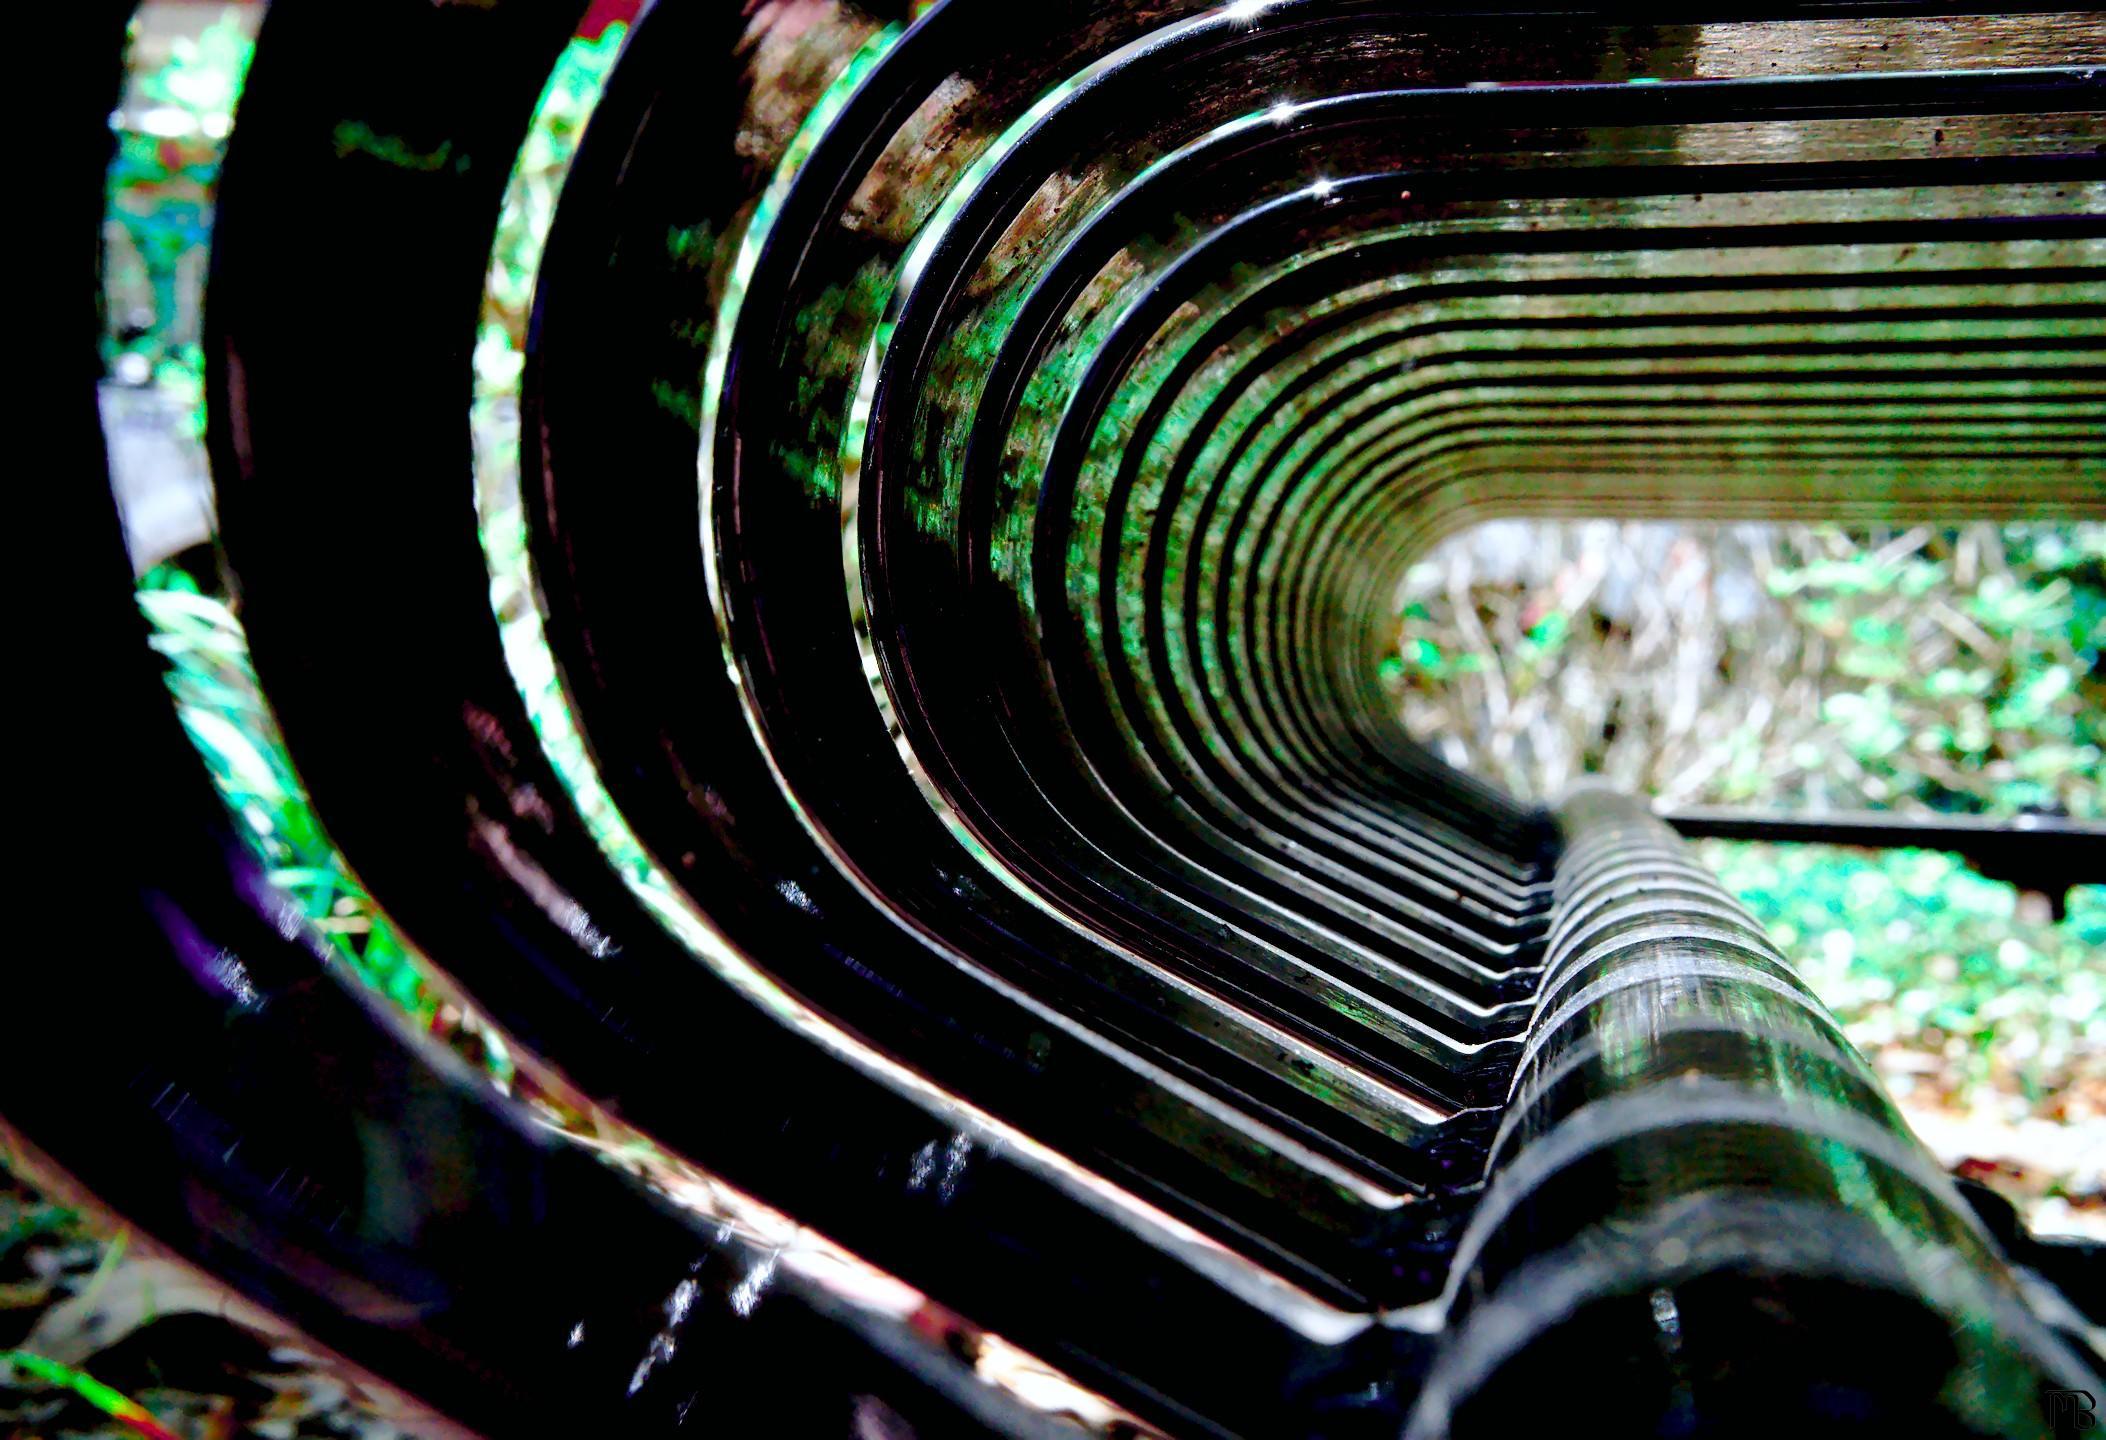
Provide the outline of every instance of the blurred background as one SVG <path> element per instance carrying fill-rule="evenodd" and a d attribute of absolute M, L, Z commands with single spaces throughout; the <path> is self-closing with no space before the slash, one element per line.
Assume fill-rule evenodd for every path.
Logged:
<path fill-rule="evenodd" d="M 1459 532 L 1426 555 L 1399 587 L 1397 644 L 1381 671 L 1405 727 L 1449 762 L 1531 798 L 1549 799 L 1594 773 L 1672 804 L 2106 818 L 2106 526 L 1993 526 L 1856 533 L 1827 527 L 1508 522 Z M 261 7 L 154 1 L 138 11 L 128 92 L 113 120 L 103 411 L 144 609 L 186 725 L 253 842 L 354 969 L 509 1085 L 509 1062 L 429 995 L 313 819 L 249 671 L 239 620 L 220 584 L 203 447 L 198 323 L 215 178 Z M 2040 1232 L 2106 1236 L 2106 886 L 2042 894 L 1981 876 L 1952 854 L 1710 842 L 1701 849 L 1833 1008 L 1941 1162 L 2008 1195 Z M 323 1360 L 257 1332 L 250 1317 L 133 1246 L 128 1236 L 28 1187 L 0 1155 L 0 1429 L 9 1435 L 397 1436 L 384 1402 Z M 516 389 L 535 264 L 556 189 L 636 0 L 596 4 L 544 95 L 491 258 L 478 369 L 479 504 L 494 555 L 492 601 L 542 688 L 529 699 L 550 745 L 577 744 L 532 626 L 513 482 Z M 315 235 L 311 283 L 330 284 L 330 236 Z M 341 656 L 347 692 L 358 691 L 359 655 Z"/>

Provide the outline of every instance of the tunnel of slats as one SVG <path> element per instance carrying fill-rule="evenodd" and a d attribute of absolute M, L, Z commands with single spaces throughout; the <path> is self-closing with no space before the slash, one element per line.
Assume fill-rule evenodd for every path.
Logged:
<path fill-rule="evenodd" d="M 262 687 L 327 836 L 441 985 L 536 1079 L 538 1104 L 495 1090 L 349 980 L 261 875 L 170 713 L 128 596 L 95 422 L 89 329 L 54 342 L 65 520 L 54 533 L 79 724 L 48 741 L 73 785 L 140 816 L 140 839 L 21 985 L 55 1016 L 92 1006 L 121 1062 L 56 1084 L 20 1055 L 0 1060 L 0 1113 L 19 1153 L 455 1425 L 475 1433 L 1491 1435 L 1587 1414 L 1616 1434 L 2048 1434 L 2056 1392 L 2098 1391 L 2096 1261 L 1978 1212 L 1934 1166 L 1838 1028 L 1755 924 L 1641 803 L 1594 789 L 1539 810 L 1441 764 L 1403 735 L 1379 681 L 1406 568 L 1437 539 L 1494 514 L 1932 521 L 2106 514 L 2106 16 L 1866 3 L 1682 9 L 1094 0 L 656 2 L 633 25 L 563 186 L 537 276 L 517 432 L 538 625 L 581 749 L 550 745 L 494 617 L 469 418 L 483 273 L 513 155 L 580 6 L 547 0 L 276 0 L 264 20 L 220 180 L 204 321 L 218 542 Z M 59 233 L 85 289 L 121 14 L 90 55 Z M 587 1113 L 643 1161 L 609 1166 L 575 1121 Z M 339 636 L 382 704 L 355 697 Z"/>

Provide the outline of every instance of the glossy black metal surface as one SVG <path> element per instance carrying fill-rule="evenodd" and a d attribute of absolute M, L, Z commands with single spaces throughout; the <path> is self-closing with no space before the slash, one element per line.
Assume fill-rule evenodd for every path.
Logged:
<path fill-rule="evenodd" d="M 434 1408 L 432 1434 L 452 1422 L 492 1435 L 599 1429 L 616 1413 L 624 1433 L 671 1433 L 701 1403 L 715 1420 L 745 1428 L 849 1434 L 894 1424 L 952 1434 L 1051 1430 L 1047 1421 L 983 1386 L 948 1348 L 775 1263 L 747 1238 L 671 1203 L 559 1137 L 348 976 L 244 846 L 176 721 L 134 603 L 94 413 L 95 331 L 77 324 L 51 348 L 54 434 L 72 417 L 67 483 L 54 487 L 62 547 L 37 569 L 49 599 L 77 623 L 52 670 L 77 706 L 73 722 L 44 733 L 45 772 L 29 788 L 46 837 L 29 870 L 57 901 L 31 923 L 7 986 L 18 1024 L 73 1034 L 75 1042 L 0 1050 L 9 1160 L 34 1178 L 114 1205 L 141 1244 L 162 1244 Z M 61 251 L 92 262 L 123 7 L 111 7 L 102 41 L 55 129 L 54 147 L 81 160 L 38 224 L 73 235 Z M 81 891 L 71 867 L 96 850 L 100 817 L 129 811 L 142 817 L 130 843 L 98 858 L 96 894 Z"/>
<path fill-rule="evenodd" d="M 64 740 L 109 804 L 157 817 L 78 966 L 36 970 L 33 1003 L 59 1013 L 90 993 L 131 1071 L 56 1089 L 10 1056 L 0 1114 L 73 1179 L 173 1247 L 469 1428 L 761 1426 L 791 1434 L 1038 1433 L 1055 1423 L 961 1358 L 960 1334 L 994 1331 L 1168 1434 L 1493 1434 L 1531 1397 L 1619 1366 L 1618 1421 L 1635 1432 L 1729 1434 L 1804 1421 L 2037 1434 L 2036 1388 L 2090 1384 L 2090 1360 L 2010 1273 L 2080 1274 L 1960 1201 L 1790 968 L 1657 820 L 1591 791 L 1552 816 L 1445 767 L 1401 735 L 1375 678 L 1404 564 L 1436 535 L 1491 512 L 1949 518 L 2106 510 L 2104 22 L 1868 4 L 1750 10 L 1082 0 L 1028 7 L 657 3 L 634 24 L 567 178 L 538 277 L 518 436 L 539 622 L 584 752 L 551 741 L 490 601 L 493 557 L 469 423 L 484 268 L 507 176 L 577 3 L 279 0 L 265 18 L 220 188 L 207 310 L 210 442 L 225 556 L 255 665 L 315 811 L 380 908 L 532 1073 L 666 1163 L 788 1216 L 956 1322 L 948 1350 L 911 1316 L 865 1305 L 587 1155 L 354 992 L 269 893 L 168 714 L 122 582 L 86 369 L 52 414 L 76 417 L 63 590 L 89 726 Z M 326 636 L 353 636 L 385 713 L 348 703 Z M 332 237 L 322 315 L 292 306 L 319 232 Z"/>
<path fill-rule="evenodd" d="M 1464 1236 L 1451 1286 L 1450 1336 L 1414 1416 L 1410 1434 L 1489 1433 L 1513 1393 L 1563 1393 L 1612 1367 L 1625 1382 L 1598 1394 L 1616 1428 L 1656 1434 L 1725 1417 L 1747 1434 L 1782 1426 L 1966 1434 L 2024 1433 L 2038 1423 L 2044 1393 L 2087 1383 L 2085 1360 L 2028 1310 L 1989 1231 L 1911 1136 L 1865 1064 L 1757 926 L 1717 884 L 1693 869 L 1667 826 L 1621 795 L 1581 790 L 1562 809 L 1570 840 L 1560 862 L 1558 901 L 1536 1020 L 1491 1157 L 1492 1181 Z"/>

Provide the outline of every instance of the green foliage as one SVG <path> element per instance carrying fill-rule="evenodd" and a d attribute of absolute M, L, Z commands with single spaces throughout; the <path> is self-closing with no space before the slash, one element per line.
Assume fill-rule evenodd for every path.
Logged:
<path fill-rule="evenodd" d="M 220 795 L 277 887 L 290 896 L 355 974 L 429 1025 L 440 1008 L 414 964 L 408 947 L 348 871 L 311 808 L 249 662 L 245 634 L 226 604 L 201 592 L 193 577 L 178 567 L 163 564 L 141 578 L 137 599 L 152 628 L 152 646 L 167 660 L 166 681 L 180 719 Z"/>
<path fill-rule="evenodd" d="M 120 300 L 109 307 L 104 363 L 133 384 L 153 383 L 179 397 L 202 431 L 202 357 L 198 344 L 196 299 L 210 237 L 213 194 L 237 95 L 252 53 L 252 42 L 238 12 L 230 9 L 194 39 L 178 38 L 165 65 L 138 75 L 124 110 L 109 177 L 105 260 L 110 294 Z"/>
<path fill-rule="evenodd" d="M 76 1211 L 0 1186 L 0 1262 L 8 1261 L 26 1243 L 44 1240 L 62 1240 L 71 1236 L 80 1226 L 80 1216 Z M 6 1175 L 4 1167 L 0 1167 L 0 1180 Z M 7 1158 L 0 1154 L 0 1162 Z"/>
<path fill-rule="evenodd" d="M 2066 917 L 2057 923 L 2045 903 L 1975 874 L 1954 856 L 1928 851 L 1863 852 L 1829 847 L 1718 843 L 1704 846 L 1707 859 L 1842 1019 L 1860 1049 L 1892 1060 L 1889 1078 L 1929 1092 L 1909 1098 L 1959 1109 L 1990 1093 L 2012 1096 L 2027 1110 L 2049 1110 L 2087 1084 L 2106 1045 L 2106 970 L 2097 959 L 2106 941 L 2106 886 L 2073 889 Z M 1896 1049 L 1939 1061 L 1912 1074 Z"/>
<path fill-rule="evenodd" d="M 2004 814 L 2043 809 L 2092 818 L 2101 815 L 2101 763 L 2106 751 L 2106 715 L 2098 653 L 2106 632 L 2106 527 L 2087 525 L 2060 531 L 2015 527 L 1917 535 L 1913 541 L 1772 571 L 1767 584 L 1789 619 L 1832 645 L 1835 677 L 1820 710 L 1837 744 L 1802 754 L 1801 766 L 1884 805 L 1916 803 L 1944 812 Z"/>
<path fill-rule="evenodd" d="M 2088 818 L 2101 814 L 2106 721 L 2099 653 L 2106 626 L 2106 525 L 2018 526 L 1859 534 L 1830 529 L 1671 531 L 1667 527 L 1541 526 L 1509 548 L 1532 552 L 1518 575 L 1511 556 L 1490 575 L 1465 535 L 1412 573 L 1396 651 L 1380 670 L 1412 728 L 1457 762 L 1526 795 L 1555 796 L 1582 773 L 1597 773 L 1675 803 L 1917 808 L 1976 815 L 2051 810 Z M 1731 587 L 1744 597 L 1732 607 L 1719 598 Z"/>
<path fill-rule="evenodd" d="M 487 277 L 483 321 L 474 360 L 479 383 L 490 389 L 516 389 L 523 361 L 526 330 L 542 246 L 552 220 L 562 179 L 580 141 L 586 121 L 619 52 L 627 27 L 614 23 L 593 39 L 574 38 L 564 49 L 550 75 L 518 157 L 495 234 Z"/>

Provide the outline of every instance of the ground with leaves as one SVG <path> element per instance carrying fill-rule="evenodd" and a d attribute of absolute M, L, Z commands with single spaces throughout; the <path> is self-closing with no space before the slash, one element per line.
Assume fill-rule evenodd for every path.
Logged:
<path fill-rule="evenodd" d="M 275 1344 L 224 1314 L 231 1303 L 223 1291 L 200 1285 L 191 1272 L 137 1252 L 126 1239 L 43 1197 L 0 1167 L 0 1434 L 11 1440 L 170 1440 L 230 1440 L 234 1435 L 274 1440 L 410 1440 L 352 1380 L 318 1357 Z"/>

